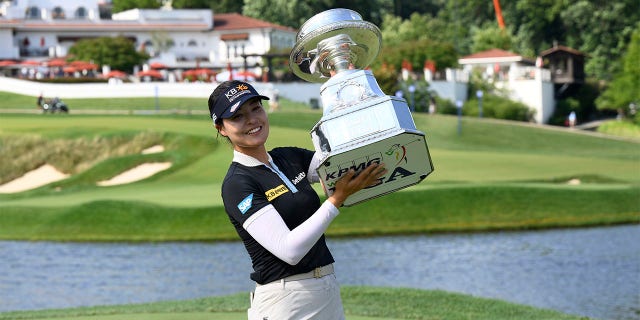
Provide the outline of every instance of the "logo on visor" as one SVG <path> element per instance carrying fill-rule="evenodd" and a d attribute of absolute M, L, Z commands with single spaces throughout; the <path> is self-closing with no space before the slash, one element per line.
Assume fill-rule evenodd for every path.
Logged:
<path fill-rule="evenodd" d="M 250 91 L 246 91 L 250 88 L 245 84 L 241 84 L 237 86 L 232 88 L 228 91 L 225 93 L 225 97 L 231 102 L 238 98 L 240 96 L 247 93 L 250 93 Z"/>
<path fill-rule="evenodd" d="M 240 101 L 237 102 L 233 105 L 231 107 L 229 111 L 230 112 L 232 113 L 236 111 L 236 110 L 240 105 Z"/>

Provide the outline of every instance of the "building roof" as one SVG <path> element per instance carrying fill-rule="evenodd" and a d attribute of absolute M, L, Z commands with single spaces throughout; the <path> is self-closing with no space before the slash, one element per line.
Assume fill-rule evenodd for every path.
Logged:
<path fill-rule="evenodd" d="M 241 15 L 237 13 L 219 13 L 214 15 L 214 30 L 222 31 L 229 30 L 249 29 L 256 28 L 272 28 L 285 31 L 295 32 L 295 29 L 288 27 L 253 18 Z"/>
<path fill-rule="evenodd" d="M 532 59 L 526 58 L 518 54 L 500 49 L 496 48 L 476 53 L 462 57 L 458 61 L 459 64 L 484 64 L 503 63 L 520 62 L 531 63 L 535 62 Z"/>
<path fill-rule="evenodd" d="M 143 31 L 166 30 L 195 31 L 205 31 L 209 29 L 209 25 L 205 23 L 182 23 L 162 22 L 142 23 L 134 21 L 125 21 L 103 20 L 97 22 L 93 21 L 77 20 L 67 20 L 53 21 L 33 20 L 35 21 L 26 20 L 13 28 L 22 31 L 111 31 Z"/>
<path fill-rule="evenodd" d="M 517 54 L 512 52 L 494 48 L 495 49 L 491 49 L 484 51 L 476 53 L 462 57 L 461 59 L 473 59 L 494 58 L 518 57 L 520 57 L 521 56 Z"/>
<path fill-rule="evenodd" d="M 555 45 L 555 46 L 549 49 L 543 51 L 539 54 L 543 57 L 557 52 L 565 52 L 569 53 L 573 55 L 586 56 L 586 54 L 582 53 L 582 52 L 572 48 L 564 46 L 559 45 Z"/>

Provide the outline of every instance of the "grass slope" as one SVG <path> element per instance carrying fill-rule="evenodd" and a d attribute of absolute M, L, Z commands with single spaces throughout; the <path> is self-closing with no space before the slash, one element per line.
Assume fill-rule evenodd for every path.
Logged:
<path fill-rule="evenodd" d="M 418 127 L 426 133 L 436 171 L 419 185 L 349 208 L 332 225 L 328 233 L 335 236 L 512 229 L 585 226 L 639 222 L 640 143 L 610 139 L 560 130 L 548 130 L 533 126 L 465 118 L 462 135 L 458 135 L 456 118 L 418 114 L 414 118 Z M 0 128 L 0 143 L 28 135 L 36 135 L 40 147 L 48 147 L 46 141 L 78 147 L 77 139 L 98 139 L 143 136 L 160 137 L 168 148 L 165 152 L 153 155 L 127 154 L 110 157 L 67 179 L 37 189 L 16 194 L 0 194 L 0 239 L 101 241 L 236 240 L 235 233 L 226 219 L 219 196 L 220 185 L 232 156 L 231 147 L 223 139 L 215 140 L 213 127 L 203 116 L 15 115 L 4 114 Z M 320 113 L 300 110 L 270 114 L 271 134 L 269 146 L 291 145 L 312 148 L 308 131 L 319 119 Z M 94 183 L 145 161 L 173 161 L 173 168 L 144 181 L 115 187 L 97 187 Z M 581 185 L 566 185 L 570 179 L 580 179 Z M 8 148 L 0 148 L 1 157 L 16 158 L 11 154 L 2 154 Z M 60 147 L 59 154 L 70 154 Z"/>
<path fill-rule="evenodd" d="M 559 312 L 520 305 L 492 299 L 479 298 L 461 294 L 413 289 L 366 287 L 342 287 L 341 291 L 346 317 L 350 320 L 376 319 L 380 320 L 407 319 L 485 319 L 490 320 L 511 319 L 530 320 L 553 319 L 585 319 L 581 317 L 563 314 Z M 245 293 L 227 296 L 206 298 L 184 301 L 174 301 L 122 306 L 106 306 L 53 310 L 0 313 L 0 319 L 68 319 L 121 320 L 127 319 L 144 320 L 178 319 L 185 320 L 212 319 L 225 319 L 234 320 L 246 319 L 246 308 L 248 308 L 248 297 Z"/>
<path fill-rule="evenodd" d="M 327 232 L 328 236 L 363 236 L 396 234 L 550 228 L 555 227 L 579 227 L 639 222 L 637 196 L 640 192 L 638 187 L 583 188 L 569 187 L 548 188 L 528 185 L 491 184 L 489 185 L 453 186 L 408 192 L 399 192 L 349 208 L 344 208 L 341 215 L 333 222 Z M 26 207 L 20 206 L 4 207 L 0 216 L 0 239 L 56 240 L 63 241 L 185 241 L 204 240 L 208 241 L 237 240 L 237 236 L 221 206 L 193 208 L 168 207 L 145 202 L 104 200 L 64 207 Z"/>
<path fill-rule="evenodd" d="M 426 133 L 436 171 L 421 184 L 350 208 L 345 208 L 328 231 L 329 236 L 346 236 L 582 226 L 640 222 L 640 142 L 611 139 L 562 130 L 489 120 L 463 119 L 462 135 L 457 133 L 457 120 L 453 117 L 416 114 L 414 119 L 419 129 Z M 48 146 L 47 141 L 69 146 L 78 139 L 134 136 L 143 133 L 159 136 L 168 147 L 166 152 L 152 156 L 129 153 L 113 155 L 77 172 L 72 178 L 19 194 L 0 194 L 0 239 L 88 241 L 236 240 L 237 236 L 228 222 L 219 198 L 220 182 L 231 159 L 231 148 L 222 140 L 218 141 L 207 117 L 203 115 L 166 116 L 130 116 L 80 115 L 24 115 L 0 114 L 0 158 L 16 160 L 18 155 L 6 153 L 8 140 L 28 135 Z M 437 291 L 359 287 L 343 287 L 342 294 L 348 319 L 580 319 L 574 316 L 499 301 Z M 40 311 L 0 313 L 0 319 L 155 319 L 244 319 L 248 300 L 245 294 L 230 296 L 126 306 L 112 306 Z M 321 112 L 309 110 L 308 106 L 282 101 L 282 111 L 269 116 L 272 128 L 269 146 L 291 145 L 311 148 L 309 130 L 321 116 Z M 170 160 L 176 164 L 172 169 L 146 180 L 128 185 L 103 188 L 95 186 L 96 181 L 138 163 L 151 160 Z M 153 98 L 129 103 L 124 100 L 81 99 L 71 102 L 72 110 L 109 108 L 131 110 L 153 106 Z M 33 108 L 33 98 L 0 93 L 4 108 Z M 161 101 L 162 108 L 205 108 L 203 101 Z M 570 179 L 580 179 L 581 185 L 566 185 Z M 28 149 L 17 153 L 34 155 Z M 67 153 L 63 146 L 57 155 Z"/>

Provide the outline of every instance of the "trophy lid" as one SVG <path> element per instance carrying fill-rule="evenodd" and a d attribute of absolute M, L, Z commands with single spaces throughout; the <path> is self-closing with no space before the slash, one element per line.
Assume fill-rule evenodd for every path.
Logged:
<path fill-rule="evenodd" d="M 326 82 L 331 76 L 330 71 L 341 71 L 333 69 L 335 65 L 329 60 L 336 57 L 351 64 L 353 69 L 364 69 L 370 65 L 379 53 L 381 45 L 381 33 L 377 26 L 369 22 L 363 21 L 360 14 L 352 10 L 339 8 L 327 10 L 315 15 L 304 23 L 296 37 L 296 44 L 291 52 L 289 63 L 293 73 L 304 80 L 311 82 Z M 344 54 L 345 49 L 349 54 Z"/>

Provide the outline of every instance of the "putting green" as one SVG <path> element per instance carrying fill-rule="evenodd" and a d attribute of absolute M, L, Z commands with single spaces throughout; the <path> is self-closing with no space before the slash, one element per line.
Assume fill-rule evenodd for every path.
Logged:
<path fill-rule="evenodd" d="M 107 315 L 72 317 L 66 317 L 62 318 L 58 317 L 52 318 L 40 318 L 35 320 L 59 320 L 63 319 L 76 320 L 246 320 L 246 313 L 244 312 L 218 313 L 195 312 L 191 313 L 152 313 L 130 314 Z M 400 320 L 395 318 L 385 318 L 354 316 L 347 316 L 346 319 L 351 320 Z"/>

